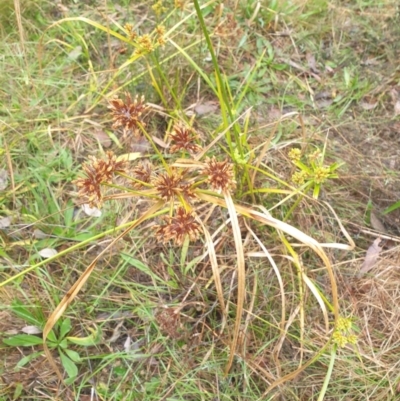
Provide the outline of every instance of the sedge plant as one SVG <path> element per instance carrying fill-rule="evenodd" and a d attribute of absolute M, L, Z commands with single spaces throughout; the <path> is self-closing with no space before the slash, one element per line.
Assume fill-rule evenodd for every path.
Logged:
<path fill-rule="evenodd" d="M 201 5 L 194 0 L 194 9 L 168 30 L 163 27 L 170 15 L 149 34 L 139 35 L 129 23 L 124 26 L 117 25 L 118 31 L 83 17 L 63 19 L 51 27 L 73 21 L 84 22 L 120 40 L 133 48 L 133 53 L 105 85 L 92 107 L 106 100 L 113 122 L 112 128 L 114 135 L 128 141 L 144 139 L 151 145 L 150 156 L 137 153 L 116 155 L 113 151 L 108 151 L 99 156 L 89 156 L 82 168 L 82 174 L 74 181 L 80 202 L 100 210 L 105 203 L 111 200 L 121 202 L 133 198 L 140 199 L 146 209 L 136 219 L 63 250 L 64 255 L 101 237 L 120 231 L 107 247 L 96 256 L 70 289 L 48 319 L 43 329 L 43 345 L 47 356 L 62 381 L 62 376 L 49 350 L 56 347 L 65 355 L 64 338 L 68 341 L 69 321 L 63 318 L 64 313 L 87 281 L 102 256 L 127 234 L 145 222 L 152 222 L 152 234 L 161 242 L 185 249 L 189 243 L 201 242 L 204 248 L 203 259 L 207 258 L 210 267 L 219 305 L 223 331 L 227 331 L 229 354 L 225 368 L 225 375 L 230 372 L 235 356 L 240 355 L 239 338 L 245 312 L 247 271 L 246 264 L 249 258 L 243 238 L 243 230 L 250 234 L 258 245 L 258 255 L 267 260 L 280 284 L 281 302 L 281 317 L 277 325 L 280 334 L 276 350 L 278 355 L 292 322 L 287 320 L 285 288 L 279 266 L 262 239 L 262 235 L 251 228 L 251 223 L 256 223 L 260 230 L 272 230 L 281 247 L 283 256 L 293 267 L 297 275 L 297 284 L 301 298 L 299 303 L 301 331 L 305 326 L 304 305 L 305 293 L 311 294 L 319 305 L 326 333 L 325 345 L 315 355 L 292 372 L 278 378 L 273 376 L 267 392 L 293 378 L 318 358 L 333 341 L 333 335 L 340 319 L 340 312 L 336 281 L 333 269 L 324 247 L 351 249 L 353 243 L 341 225 L 342 231 L 351 244 L 321 244 L 299 229 L 272 216 L 267 209 L 256 204 L 245 204 L 241 200 L 246 192 L 253 196 L 256 191 L 255 172 L 266 175 L 278 185 L 270 192 L 285 193 L 279 186 L 283 181 L 276 174 L 264 171 L 247 141 L 250 121 L 250 111 L 237 115 L 249 84 L 242 84 L 240 93 L 231 93 L 227 80 L 220 68 L 210 33 L 207 28 L 202 11 L 214 1 Z M 221 110 L 221 122 L 204 141 L 196 126 L 197 122 L 168 107 L 168 101 L 161 89 L 163 83 L 178 107 L 182 98 L 169 83 L 162 66 L 177 55 L 183 57 L 209 90 L 217 97 Z M 217 245 L 211 214 L 215 208 L 227 211 L 227 219 L 223 224 L 228 227 L 233 239 L 234 259 L 231 267 L 236 276 L 235 302 L 227 300 L 225 284 L 221 277 Z M 212 60 L 214 78 L 210 78 L 202 67 L 189 55 L 188 50 L 198 42 L 182 47 L 172 38 L 182 23 L 196 17 Z M 308 165 L 293 157 L 294 163 L 304 173 L 306 182 L 303 192 L 286 184 L 284 191 L 303 197 L 311 188 L 315 199 L 324 181 L 336 177 L 337 164 L 324 168 L 318 155 Z M 318 258 L 329 279 L 330 293 L 323 293 L 318 284 L 309 274 L 297 250 L 298 246 L 310 249 Z M 162 104 L 158 107 L 146 102 L 143 94 L 127 91 L 125 87 L 147 74 Z M 128 82 L 110 91 L 110 88 L 123 73 L 143 60 L 145 67 Z M 152 135 L 149 118 L 158 114 L 168 121 L 166 132 L 162 132 L 163 140 Z M 36 264 L 1 284 L 8 283 L 62 255 L 60 254 Z M 160 59 L 154 56 L 168 42 L 177 52 Z M 253 78 L 262 58 L 256 62 L 249 79 Z M 52 334 L 55 327 L 60 327 L 59 337 Z"/>

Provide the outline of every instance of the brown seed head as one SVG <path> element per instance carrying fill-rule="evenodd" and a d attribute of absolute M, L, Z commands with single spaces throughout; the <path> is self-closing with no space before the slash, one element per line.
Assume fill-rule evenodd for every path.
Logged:
<path fill-rule="evenodd" d="M 213 158 L 207 158 L 205 162 L 205 167 L 203 168 L 202 173 L 208 176 L 207 180 L 210 184 L 214 190 L 227 190 L 231 189 L 235 187 L 236 183 L 234 179 L 234 173 L 232 164 L 228 163 L 227 159 L 221 162 L 217 161 L 214 156 Z"/>
<path fill-rule="evenodd" d="M 178 336 L 179 318 L 179 314 L 172 308 L 163 308 L 160 312 L 155 315 L 156 319 L 160 327 L 160 329 L 172 338 L 177 338 Z"/>
<path fill-rule="evenodd" d="M 101 206 L 102 198 L 100 187 L 102 183 L 110 183 L 112 180 L 113 174 L 118 172 L 122 174 L 126 165 L 126 161 L 117 161 L 117 158 L 112 151 L 107 151 L 105 160 L 99 159 L 93 156 L 89 156 L 89 161 L 83 164 L 82 168 L 86 177 L 78 179 L 72 182 L 75 183 L 79 189 L 79 196 L 86 200 L 92 208 L 94 206 L 98 207 Z"/>
<path fill-rule="evenodd" d="M 138 46 L 135 51 L 135 54 L 140 55 L 151 53 L 155 48 L 150 35 L 148 34 L 144 34 L 144 35 L 137 37 L 136 42 L 137 46 Z"/>
<path fill-rule="evenodd" d="M 180 195 L 186 198 L 194 197 L 190 184 L 185 181 L 182 174 L 172 169 L 170 173 L 162 173 L 155 179 L 153 183 L 157 190 L 159 194 L 159 196 L 166 200 L 172 200 L 176 197 Z"/>
<path fill-rule="evenodd" d="M 125 96 L 126 98 L 125 102 L 121 99 L 117 98 L 110 100 L 108 108 L 111 110 L 113 117 L 114 122 L 112 127 L 114 128 L 123 127 L 124 132 L 131 131 L 137 135 L 139 131 L 139 124 L 145 127 L 145 123 L 142 120 L 143 114 L 148 108 L 144 101 L 144 96 L 139 97 L 136 95 L 133 101 L 130 94 L 126 92 Z"/>
<path fill-rule="evenodd" d="M 149 183 L 151 182 L 153 169 L 151 164 L 148 162 L 140 162 L 133 170 L 134 178 L 142 182 L 136 182 L 134 183 L 134 187 L 138 189 L 142 188 L 145 186 L 141 183 Z"/>
<path fill-rule="evenodd" d="M 186 237 L 188 236 L 190 241 L 194 241 L 198 238 L 201 231 L 200 224 L 196 221 L 194 216 L 191 212 L 187 212 L 183 207 L 179 207 L 177 211 L 175 216 L 167 218 L 166 224 L 158 226 L 156 226 L 156 235 L 161 241 L 166 242 L 170 240 L 174 241 L 177 246 L 182 245 Z"/>
<path fill-rule="evenodd" d="M 137 34 L 134 30 L 134 28 L 132 24 L 128 23 L 127 22 L 124 26 L 125 31 L 126 31 L 128 36 L 130 40 L 134 40 L 137 36 Z"/>
<path fill-rule="evenodd" d="M 185 150 L 192 153 L 196 153 L 200 151 L 201 147 L 194 142 L 198 139 L 198 136 L 192 128 L 183 125 L 178 123 L 174 127 L 172 131 L 169 135 L 172 145 L 170 148 L 170 153 L 175 153 L 179 151 Z"/>
<path fill-rule="evenodd" d="M 157 42 L 160 46 L 164 46 L 166 42 L 165 37 L 165 30 L 166 32 L 165 26 L 161 25 L 158 25 L 155 30 L 157 35 Z"/>
<path fill-rule="evenodd" d="M 163 36 L 165 34 L 166 30 L 165 26 L 161 25 L 158 25 L 155 30 L 157 35 L 159 36 Z"/>

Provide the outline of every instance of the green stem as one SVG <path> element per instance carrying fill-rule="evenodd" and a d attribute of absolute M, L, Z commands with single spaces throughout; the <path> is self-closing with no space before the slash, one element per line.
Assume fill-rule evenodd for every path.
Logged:
<path fill-rule="evenodd" d="M 228 126 L 229 124 L 226 120 L 226 115 L 225 111 L 229 114 L 230 121 L 234 121 L 233 115 L 228 101 L 225 84 L 222 78 L 219 66 L 210 37 L 208 33 L 206 25 L 199 5 L 198 0 L 193 0 L 194 5 L 199 21 L 200 25 L 206 41 L 208 49 L 210 53 L 216 76 L 217 85 L 217 89 L 220 95 L 221 106 L 221 110 L 223 115 L 225 126 Z M 240 142 L 239 133 L 234 126 L 235 137 L 235 141 L 238 146 L 241 157 L 243 157 L 243 151 Z M 231 135 L 228 129 L 226 137 L 229 147 L 232 155 L 234 150 L 233 150 Z"/>
<path fill-rule="evenodd" d="M 320 393 L 317 401 L 323 401 L 326 392 L 332 375 L 335 359 L 336 359 L 337 345 L 332 346 L 331 354 L 331 358 L 327 373 Z"/>

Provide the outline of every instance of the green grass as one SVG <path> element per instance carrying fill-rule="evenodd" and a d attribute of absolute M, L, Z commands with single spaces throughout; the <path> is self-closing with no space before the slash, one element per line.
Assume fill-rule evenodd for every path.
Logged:
<path fill-rule="evenodd" d="M 395 86 L 399 83 L 398 7 L 395 1 L 228 1 L 223 7 L 216 2 L 184 2 L 182 10 L 172 1 L 163 1 L 160 15 L 147 2 L 63 2 L 64 9 L 44 0 L 21 4 L 20 11 L 11 0 L 0 5 L 0 170 L 6 170 L 9 178 L 0 193 L 0 339 L 0 399 L 82 399 L 127 400 L 349 400 L 395 400 L 398 395 L 398 273 L 395 267 L 399 250 L 391 244 L 369 276 L 354 280 L 373 237 L 366 231 L 371 205 L 382 212 L 400 199 L 397 141 L 398 119 L 393 110 Z M 109 149 L 117 155 L 130 155 L 129 170 L 104 189 L 108 195 L 99 218 L 84 214 L 74 180 L 82 176 L 81 167 L 92 155 L 102 160 Z M 207 155 L 233 164 L 237 188 L 221 195 L 209 186 L 199 165 L 205 166 L 205 156 L 195 161 L 188 153 L 171 154 L 164 144 L 175 123 L 192 124 Z M 134 189 L 132 168 L 145 158 L 154 163 L 155 173 L 181 171 L 193 185 L 197 203 L 178 196 L 174 203 L 162 199 L 154 181 L 144 190 Z M 138 128 L 148 148 L 138 156 L 138 140 L 122 136 L 122 129 L 113 129 L 109 102 L 115 95 L 124 100 L 124 92 L 145 96 L 150 105 Z M 180 245 L 155 239 L 155 227 L 176 213 L 176 203 L 194 211 L 204 227 L 198 240 Z M 134 52 L 142 47 L 140 40 L 127 38 L 125 23 L 133 23 L 139 35 L 150 34 L 157 48 L 143 55 Z M 43 334 L 49 351 L 43 350 L 41 336 L 17 338 L 32 324 Z M 357 335 L 357 345 L 336 346 L 333 336 Z M 396 208 L 384 219 L 389 235 L 396 237 Z M 204 106 L 210 101 L 219 106 L 197 116 L 195 104 Z M 156 28 L 165 25 L 165 45 L 158 46 Z M 341 330 L 339 317 L 352 318 L 351 331 Z M 81 285 L 69 300 L 63 298 L 77 281 Z M 357 244 L 352 248 L 340 224 L 344 225 Z M 41 255 L 46 248 L 59 253 L 45 260 Z M 303 172 L 303 181 L 292 182 L 293 174 Z M 188 159 L 196 168 L 183 167 L 182 157 Z M 293 148 L 298 149 L 301 159 L 293 159 Z M 377 104 L 369 110 L 366 100 Z"/>

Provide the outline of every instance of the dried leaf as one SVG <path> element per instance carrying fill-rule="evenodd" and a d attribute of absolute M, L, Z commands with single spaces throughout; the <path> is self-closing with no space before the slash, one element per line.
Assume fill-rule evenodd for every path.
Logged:
<path fill-rule="evenodd" d="M 333 102 L 333 100 L 332 93 L 327 91 L 324 91 L 316 93 L 314 97 L 315 105 L 320 109 L 329 107 Z"/>
<path fill-rule="evenodd" d="M 166 149 L 167 147 L 168 149 L 168 144 L 167 144 L 162 140 L 161 139 L 154 136 L 152 136 L 153 141 L 159 146 Z"/>
<path fill-rule="evenodd" d="M 132 161 L 137 159 L 141 157 L 141 153 L 137 152 L 131 152 L 133 153 L 129 153 L 123 154 L 117 157 L 117 161 Z"/>
<path fill-rule="evenodd" d="M 379 238 L 378 236 L 368 249 L 366 255 L 365 259 L 363 263 L 357 276 L 358 278 L 360 277 L 372 269 L 375 265 L 378 259 L 379 255 L 383 248 L 380 246 L 381 240 L 380 236 Z"/>
<path fill-rule="evenodd" d="M 268 117 L 270 121 L 279 120 L 282 116 L 282 111 L 280 108 L 274 107 L 273 106 L 269 108 L 268 113 Z"/>
<path fill-rule="evenodd" d="M 112 143 L 110 136 L 103 130 L 99 129 L 94 132 L 94 136 L 103 147 L 106 148 L 110 147 Z"/>
<path fill-rule="evenodd" d="M 365 110 L 371 110 L 375 109 L 378 104 L 378 100 L 376 98 L 369 96 L 365 96 L 359 103 L 361 107 Z"/>
<path fill-rule="evenodd" d="M 42 231 L 38 229 L 35 229 L 33 233 L 34 238 L 39 239 L 43 239 L 49 236 Z"/>
<path fill-rule="evenodd" d="M 318 109 L 323 109 L 327 108 L 333 103 L 333 99 L 331 98 L 322 98 L 318 100 L 315 103 Z"/>
<path fill-rule="evenodd" d="M 124 343 L 124 349 L 126 353 L 130 352 L 131 348 L 131 337 L 128 335 Z"/>
<path fill-rule="evenodd" d="M 8 174 L 7 170 L 1 169 L 0 170 L 0 190 L 5 190 L 7 188 L 8 184 Z"/>
<path fill-rule="evenodd" d="M 98 208 L 94 207 L 93 208 L 88 205 L 89 204 L 84 204 L 83 206 L 82 204 L 82 209 L 86 215 L 90 216 L 91 217 L 100 217 L 102 213 Z"/>
<path fill-rule="evenodd" d="M 195 105 L 194 110 L 197 115 L 200 116 L 207 114 L 214 113 L 218 110 L 220 104 L 216 101 L 207 101 L 203 103 L 199 103 Z"/>
<path fill-rule="evenodd" d="M 26 326 L 21 329 L 21 330 L 23 333 L 30 334 L 41 334 L 42 332 L 42 331 L 39 327 L 35 326 Z"/>
<path fill-rule="evenodd" d="M 381 61 L 377 58 L 368 58 L 363 61 L 362 60 L 362 65 L 369 66 L 380 65 L 381 63 Z"/>
<path fill-rule="evenodd" d="M 81 46 L 77 46 L 68 54 L 68 58 L 72 60 L 77 60 L 78 58 L 82 53 L 82 48 Z"/>
<path fill-rule="evenodd" d="M 116 341 L 120 338 L 121 334 L 120 328 L 123 326 L 124 322 L 124 320 L 121 320 L 118 324 L 114 329 L 112 334 L 109 340 L 107 341 L 111 343 Z"/>
<path fill-rule="evenodd" d="M 57 7 L 60 12 L 64 13 L 68 13 L 69 11 L 69 9 L 65 6 L 60 3 L 57 3 Z"/>
<path fill-rule="evenodd" d="M 144 137 L 143 136 L 136 139 L 135 140 L 131 145 L 131 150 L 133 153 L 137 153 L 140 155 L 138 156 L 145 154 L 151 149 L 151 145 L 149 141 Z"/>
<path fill-rule="evenodd" d="M 18 330 L 14 329 L 9 329 L 11 330 L 7 330 L 3 332 L 3 335 L 6 336 L 10 336 L 17 335 L 19 333 Z"/>
<path fill-rule="evenodd" d="M 400 100 L 399 100 L 395 103 L 394 108 L 394 115 L 396 116 L 400 115 Z"/>
<path fill-rule="evenodd" d="M 308 52 L 306 55 L 306 58 L 308 66 L 312 72 L 317 73 L 319 73 L 320 72 L 316 66 L 316 62 L 315 57 L 313 54 Z"/>
<path fill-rule="evenodd" d="M 389 94 L 391 98 L 393 103 L 395 103 L 399 100 L 400 96 L 400 88 L 398 87 L 392 87 L 390 91 L 389 90 Z"/>
<path fill-rule="evenodd" d="M 373 211 L 371 211 L 370 220 L 370 221 L 372 228 L 378 231 L 383 233 L 387 233 L 387 231 L 385 227 L 381 221 Z"/>
<path fill-rule="evenodd" d="M 0 229 L 3 229 L 9 227 L 11 223 L 11 218 L 9 217 L 5 217 L 0 219 Z"/>
<path fill-rule="evenodd" d="M 40 251 L 39 250 L 39 255 L 44 258 L 49 258 L 54 256 L 58 253 L 55 249 L 49 248 L 45 248 Z"/>

